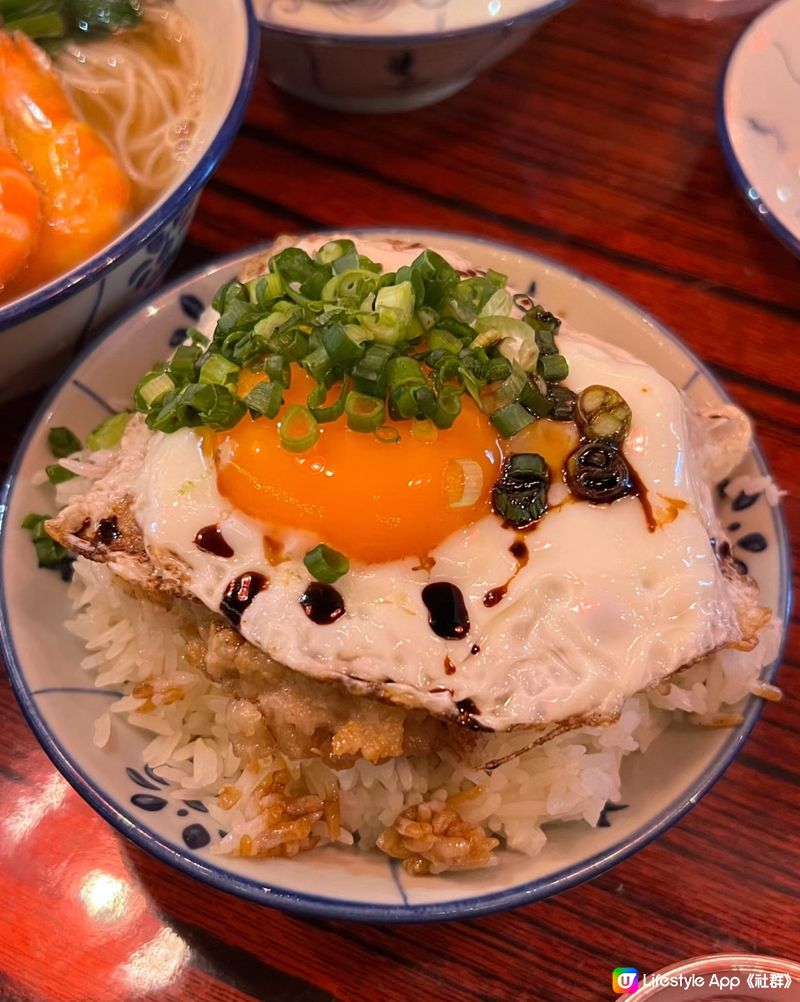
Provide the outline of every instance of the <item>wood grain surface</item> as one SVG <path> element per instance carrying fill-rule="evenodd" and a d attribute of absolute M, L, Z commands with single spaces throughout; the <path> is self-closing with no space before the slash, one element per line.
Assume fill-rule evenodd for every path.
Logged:
<path fill-rule="evenodd" d="M 287 231 L 393 225 L 457 230 L 508 241 L 550 256 L 616 287 L 669 326 L 709 363 L 734 397 L 755 419 L 758 435 L 778 481 L 789 493 L 784 502 L 793 542 L 796 585 L 800 539 L 800 263 L 755 219 L 728 176 L 715 131 L 715 95 L 726 55 L 744 23 L 741 19 L 697 23 L 658 18 L 631 0 L 581 0 L 461 94 L 433 108 L 389 117 L 349 117 L 312 108 L 276 92 L 262 73 L 241 134 L 208 186 L 175 272 Z M 796 613 L 780 679 L 786 698 L 769 705 L 739 758 L 710 794 L 664 837 L 596 880 L 543 903 L 478 920 L 430 926 L 382 927 L 297 919 L 214 892 L 165 867 L 113 833 L 58 776 L 26 726 L 4 676 L 0 674 L 0 1001 L 105 1002 L 134 999 L 296 1002 L 446 1000 L 456 1002 L 611 999 L 611 969 L 626 965 L 649 971 L 688 957 L 726 951 L 764 952 L 800 959 L 800 726 L 797 711 L 800 640 Z M 95 868 L 118 875 L 127 890 L 122 912 L 92 916 L 79 899 L 82 882 Z M 31 398 L 0 411 L 0 463 L 7 464 L 37 400 Z M 34 801 L 48 808 L 13 840 L 2 822 Z"/>

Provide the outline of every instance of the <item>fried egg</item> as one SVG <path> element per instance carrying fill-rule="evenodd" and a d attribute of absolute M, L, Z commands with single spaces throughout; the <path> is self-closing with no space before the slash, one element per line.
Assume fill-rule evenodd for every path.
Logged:
<path fill-rule="evenodd" d="M 557 345 L 570 365 L 565 385 L 577 393 L 595 383 L 614 387 L 631 406 L 632 420 L 624 451 L 637 477 L 638 493 L 607 504 L 578 503 L 560 476 L 565 457 L 576 445 L 573 426 L 542 419 L 509 440 L 500 440 L 485 415 L 469 401 L 451 429 L 439 432 L 426 421 L 404 426 L 399 442 L 381 442 L 336 422 L 323 426 L 317 443 L 305 453 L 289 452 L 279 442 L 280 421 L 245 418 L 231 430 L 213 433 L 186 428 L 172 434 L 148 433 L 140 468 L 128 489 L 147 555 L 156 566 L 169 562 L 181 568 L 183 592 L 232 619 L 244 638 L 284 665 L 306 675 L 489 730 L 613 719 L 625 699 L 725 645 L 752 643 L 753 585 L 716 557 L 714 540 L 723 539 L 698 448 L 713 423 L 691 413 L 677 388 L 650 366 L 619 349 L 562 326 Z M 491 508 L 491 491 L 504 459 L 511 452 L 539 452 L 552 469 L 547 512 L 531 531 L 520 533 L 505 526 Z M 302 556 L 322 542 L 348 555 L 351 570 L 332 587 L 313 584 Z M 411 261 L 418 251 L 375 243 L 362 249 L 390 270 Z M 295 370 L 288 402 L 304 402 L 311 388 Z M 731 466 L 745 446 L 740 420 L 735 423 L 738 439 Z M 458 619 L 458 629 L 441 629 L 440 616 Z M 241 393 L 258 377 L 242 376 Z"/>

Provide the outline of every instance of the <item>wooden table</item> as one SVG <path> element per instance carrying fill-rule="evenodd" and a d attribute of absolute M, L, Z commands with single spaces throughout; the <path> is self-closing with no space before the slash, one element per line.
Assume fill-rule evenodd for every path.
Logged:
<path fill-rule="evenodd" d="M 242 133 L 206 191 L 176 271 L 288 230 L 389 224 L 446 228 L 495 237 L 542 252 L 617 287 L 666 323 L 709 362 L 738 402 L 750 411 L 774 473 L 789 493 L 784 503 L 797 548 L 800 532 L 800 264 L 754 218 L 728 176 L 714 128 L 715 90 L 725 57 L 743 22 L 690 23 L 659 19 L 628 0 L 584 0 L 554 19 L 516 54 L 475 82 L 467 91 L 434 108 L 387 118 L 344 117 L 287 99 L 261 78 Z M 0 686 L 0 1000 L 102 1002 L 126 999 L 322 1002 L 326 1000 L 536 1000 L 580 1002 L 610 998 L 610 971 L 626 964 L 650 971 L 690 956 L 734 950 L 800 957 L 800 726 L 796 719 L 800 632 L 794 629 L 781 675 L 784 702 L 769 705 L 743 753 L 710 795 L 670 832 L 618 868 L 557 898 L 505 914 L 454 924 L 386 928 L 300 920 L 216 893 L 158 863 L 116 835 L 59 779 L 23 721 L 4 676 Z M 35 399 L 1 414 L 0 454 L 7 463 Z M 124 891 L 86 906 L 86 879 L 93 869 L 117 876 Z M 1 820 L 13 814 L 30 825 L 25 839 L 14 844 Z M 35 802 L 43 817 L 24 813 Z"/>

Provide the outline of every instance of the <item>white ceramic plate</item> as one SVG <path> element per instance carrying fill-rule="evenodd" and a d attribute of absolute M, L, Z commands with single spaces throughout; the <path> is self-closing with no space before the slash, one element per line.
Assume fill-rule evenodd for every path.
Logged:
<path fill-rule="evenodd" d="M 743 33 L 730 56 L 722 81 L 718 103 L 718 129 L 728 165 L 735 180 L 753 210 L 783 243 L 800 256 L 800 0 L 781 0 L 765 10 Z"/>
<path fill-rule="evenodd" d="M 378 921 L 408 921 L 468 917 L 545 897 L 596 875 L 635 851 L 674 822 L 709 789 L 737 752 L 758 716 L 761 701 L 749 700 L 738 729 L 718 730 L 676 725 L 659 737 L 648 752 L 625 759 L 622 802 L 611 806 L 596 829 L 580 823 L 551 826 L 546 849 L 534 859 L 506 851 L 494 869 L 424 879 L 408 877 L 384 855 L 329 847 L 291 860 L 250 861 L 213 856 L 208 844 L 218 834 L 200 803 L 182 805 L 168 798 L 163 780 L 141 767 L 142 732 L 123 724 L 110 747 L 102 751 L 92 745 L 93 723 L 110 697 L 94 688 L 79 665 L 84 649 L 61 625 L 68 613 L 67 589 L 57 574 L 38 569 L 28 535 L 18 527 L 25 514 L 53 505 L 48 489 L 32 487 L 31 478 L 51 460 L 46 442 L 48 425 L 66 425 L 83 434 L 109 411 L 126 406 L 139 375 L 168 354 L 222 282 L 234 276 L 247 255 L 240 253 L 179 281 L 117 323 L 64 377 L 34 421 L 20 449 L 0 507 L 0 637 L 10 677 L 29 722 L 56 765 L 90 804 L 121 832 L 158 857 L 208 883 L 250 899 L 307 914 Z M 700 405 L 728 399 L 708 371 L 674 337 L 626 299 L 558 264 L 506 245 L 436 232 L 372 232 L 371 237 L 395 236 L 422 242 L 508 274 L 514 287 L 535 290 L 536 299 L 577 327 L 631 350 L 669 377 Z M 737 544 L 736 552 L 759 582 L 764 600 L 785 619 L 788 602 L 788 548 L 781 514 L 760 495 L 742 495 L 722 503 L 722 516 Z M 743 465 L 743 472 L 764 472 L 763 457 L 755 447 Z"/>

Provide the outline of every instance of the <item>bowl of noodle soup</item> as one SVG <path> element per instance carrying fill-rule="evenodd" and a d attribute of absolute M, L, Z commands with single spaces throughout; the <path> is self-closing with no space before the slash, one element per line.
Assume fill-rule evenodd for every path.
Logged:
<path fill-rule="evenodd" d="M 19 32 L 0 30 L 0 376 L 0 403 L 46 383 L 110 316 L 133 304 L 158 286 L 181 246 L 204 185 L 236 135 L 253 86 L 258 59 L 258 29 L 249 0 L 133 0 L 140 16 L 134 25 L 102 36 L 68 39 L 48 55 Z M 49 130 L 36 132 L 15 111 L 30 92 L 44 112 Z M 48 177 L 48 150 L 55 147 L 73 157 L 72 176 Z"/>

